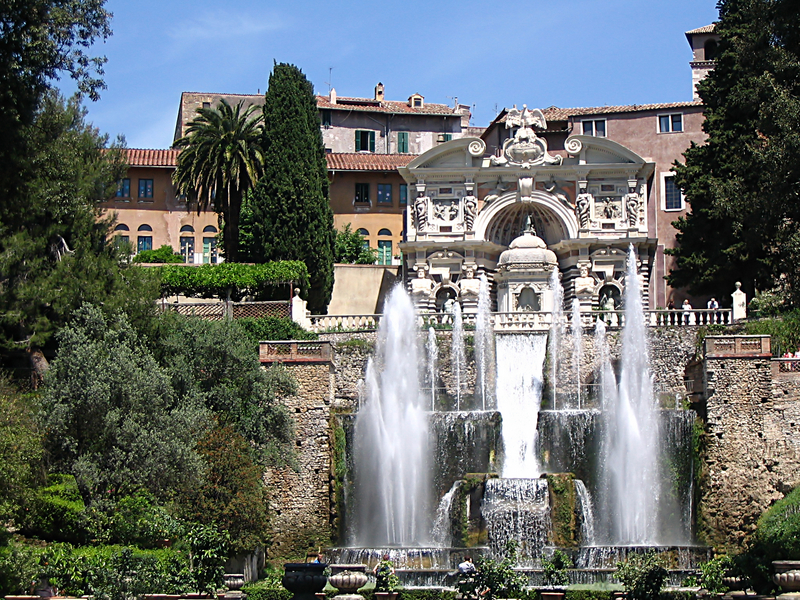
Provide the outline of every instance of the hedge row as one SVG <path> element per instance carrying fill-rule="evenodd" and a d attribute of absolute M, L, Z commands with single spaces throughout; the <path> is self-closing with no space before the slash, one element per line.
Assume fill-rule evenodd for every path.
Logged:
<path fill-rule="evenodd" d="M 214 265 L 203 265 L 196 267 L 169 265 L 158 267 L 161 277 L 162 295 L 211 296 L 226 297 L 229 292 L 238 295 L 255 295 L 273 285 L 293 282 L 297 287 L 307 288 L 309 284 L 309 275 L 305 264 L 301 261 L 278 261 L 262 264 L 223 263 Z"/>

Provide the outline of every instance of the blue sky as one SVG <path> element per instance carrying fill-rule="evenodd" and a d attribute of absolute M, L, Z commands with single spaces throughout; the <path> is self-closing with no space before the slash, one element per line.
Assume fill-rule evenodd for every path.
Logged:
<path fill-rule="evenodd" d="M 513 105 L 572 107 L 683 101 L 691 99 L 690 49 L 683 32 L 714 22 L 717 15 L 716 0 L 531 0 L 519 3 L 464 0 L 342 1 L 295 0 L 287 2 L 240 0 L 235 3 L 206 0 L 109 0 L 106 7 L 114 13 L 112 38 L 94 50 L 108 57 L 105 79 L 108 86 L 97 103 L 88 103 L 89 119 L 104 133 L 125 135 L 129 147 L 166 148 L 171 144 L 181 92 L 264 93 L 273 61 L 296 63 L 313 83 L 318 94 L 327 94 L 331 82 L 340 96 L 372 96 L 376 82 L 384 82 L 387 99 L 401 100 L 418 91 L 428 102 L 473 104 L 473 125 L 486 126 L 500 108 Z"/>

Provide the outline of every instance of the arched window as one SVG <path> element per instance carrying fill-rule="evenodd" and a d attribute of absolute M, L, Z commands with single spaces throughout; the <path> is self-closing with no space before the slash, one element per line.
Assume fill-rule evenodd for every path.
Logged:
<path fill-rule="evenodd" d="M 378 233 L 379 236 L 391 236 L 392 234 L 390 230 L 383 228 L 385 229 L 381 229 Z"/>
<path fill-rule="evenodd" d="M 115 231 L 129 231 L 129 227 L 127 225 L 123 224 L 119 224 L 115 227 Z"/>
<path fill-rule="evenodd" d="M 185 225 L 181 227 L 180 231 L 181 233 L 185 232 L 189 232 L 193 233 L 194 232 L 194 228 L 190 225 Z"/>
<path fill-rule="evenodd" d="M 147 224 L 143 224 L 138 227 L 138 231 L 146 231 L 150 232 L 153 231 L 151 226 Z"/>
<path fill-rule="evenodd" d="M 205 227 L 204 226 L 203 233 L 217 233 L 217 228 L 211 225 L 209 225 Z"/>
<path fill-rule="evenodd" d="M 368 230 L 364 228 L 361 228 L 357 230 L 359 234 L 366 237 L 367 236 L 369 236 L 369 234 Z"/>

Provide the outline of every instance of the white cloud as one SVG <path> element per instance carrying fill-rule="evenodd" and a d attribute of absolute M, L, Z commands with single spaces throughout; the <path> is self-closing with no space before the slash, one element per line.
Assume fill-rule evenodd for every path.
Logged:
<path fill-rule="evenodd" d="M 179 43 L 215 40 L 237 40 L 243 37 L 281 30 L 287 26 L 283 19 L 273 14 L 244 14 L 234 11 L 207 11 L 199 15 L 189 18 L 171 31 L 169 36 Z"/>

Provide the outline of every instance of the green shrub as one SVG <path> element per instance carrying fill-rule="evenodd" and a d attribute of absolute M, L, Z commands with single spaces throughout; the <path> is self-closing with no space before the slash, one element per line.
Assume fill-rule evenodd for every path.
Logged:
<path fill-rule="evenodd" d="M 264 587 L 260 581 L 242 587 L 242 591 L 247 595 L 248 600 L 291 600 L 293 594 L 284 588 Z"/>
<path fill-rule="evenodd" d="M 701 564 L 699 568 L 701 573 L 699 582 L 702 587 L 713 593 L 722 593 L 728 591 L 729 588 L 723 583 L 722 579 L 733 568 L 733 561 L 728 555 L 723 555 Z"/>
<path fill-rule="evenodd" d="M 7 546 L 0 547 L 0 598 L 9 595 L 24 595 L 31 594 L 38 581 L 40 569 L 39 563 L 43 548 L 35 547 L 10 540 Z"/>
<path fill-rule="evenodd" d="M 456 600 L 456 591 L 440 589 L 406 589 L 404 588 L 399 590 L 399 595 L 398 600 Z"/>
<path fill-rule="evenodd" d="M 572 568 L 573 564 L 571 559 L 567 554 L 560 550 L 555 550 L 552 560 L 544 558 L 541 560 L 542 565 L 544 582 L 546 586 L 565 586 L 569 584 L 569 578 L 568 569 Z"/>
<path fill-rule="evenodd" d="M 800 560 L 800 487 L 793 490 L 785 497 L 777 502 L 760 517 L 752 542 L 746 553 L 735 558 L 736 563 L 749 579 L 752 587 L 759 593 L 767 593 L 774 588 L 771 579 L 771 562 L 777 560 Z"/>
<path fill-rule="evenodd" d="M 258 348 L 259 342 L 263 341 L 284 340 L 316 340 L 318 337 L 316 333 L 306 331 L 298 324 L 289 318 L 267 317 L 261 318 L 246 318 L 238 319 L 236 322 L 245 332 L 254 348 Z"/>
<path fill-rule="evenodd" d="M 576 589 L 567 589 L 565 598 L 568 600 L 611 600 L 613 592 L 610 590 Z"/>
<path fill-rule="evenodd" d="M 399 585 L 399 580 L 395 574 L 393 564 L 388 560 L 382 560 L 377 566 L 375 570 L 376 583 L 375 584 L 375 591 L 382 592 L 393 592 Z"/>
<path fill-rule="evenodd" d="M 500 561 L 482 556 L 477 558 L 476 562 L 477 572 L 473 578 L 476 584 L 475 589 L 485 600 L 493 600 L 497 598 L 521 598 L 524 593 L 524 589 L 527 584 L 527 577 L 513 569 L 517 561 L 517 542 L 510 539 L 505 549 L 504 555 Z"/>
<path fill-rule="evenodd" d="M 787 351 L 794 352 L 800 349 L 800 310 L 795 310 L 776 317 L 748 322 L 745 327 L 746 333 L 752 335 L 770 335 L 772 338 L 772 348 L 774 353 L 782 354 Z"/>
<path fill-rule="evenodd" d="M 37 492 L 25 525 L 23 529 L 27 535 L 51 541 L 55 541 L 75 543 L 85 543 L 87 538 L 85 507 L 75 479 L 72 475 L 58 474 L 50 474 L 46 485 Z"/>
<path fill-rule="evenodd" d="M 624 587 L 631 600 L 658 600 L 667 573 L 666 569 L 662 566 L 660 557 L 654 553 L 632 554 L 623 562 L 618 563 L 614 576 Z"/>
<path fill-rule="evenodd" d="M 36 547 L 13 541 L 9 546 L 0 549 L 0 595 L 19 594 L 30 594 L 39 580 L 47 580 L 59 593 L 75 596 L 90 594 L 99 600 L 119 600 L 148 593 L 177 594 L 199 589 L 191 573 L 187 555 L 172 549 L 145 550 L 116 546 L 88 546 L 75 548 L 69 544 L 58 543 L 43 547 Z"/>
<path fill-rule="evenodd" d="M 162 245 L 161 247 L 155 250 L 145 250 L 141 251 L 133 258 L 133 262 L 140 263 L 183 263 L 184 261 L 183 257 L 179 254 L 174 252 L 172 247 L 168 245 Z"/>
<path fill-rule="evenodd" d="M 131 545 L 144 549 L 161 547 L 165 540 L 174 539 L 183 532 L 183 524 L 174 517 L 147 492 L 141 490 L 133 495 L 124 496 L 115 501 L 96 501 L 86 511 L 89 531 L 93 540 L 98 540 L 108 544 Z"/>
<path fill-rule="evenodd" d="M 255 295 L 266 292 L 269 287 L 279 284 L 292 282 L 304 289 L 308 288 L 309 275 L 305 264 L 301 261 L 276 261 L 271 263 L 255 264 L 227 263 L 202 265 L 198 267 L 166 266 L 160 268 L 162 294 L 212 297 L 216 296 L 226 298 L 229 292 L 234 299 L 246 295 Z"/>

